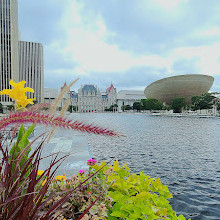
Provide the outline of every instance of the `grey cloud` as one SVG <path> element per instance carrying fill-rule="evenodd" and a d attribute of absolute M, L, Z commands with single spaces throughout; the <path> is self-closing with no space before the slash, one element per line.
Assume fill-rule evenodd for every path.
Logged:
<path fill-rule="evenodd" d="M 134 0 L 106 1 L 104 5 L 100 0 L 86 0 L 86 10 L 92 10 L 96 13 L 101 14 L 108 28 L 117 34 L 109 41 L 119 44 L 123 48 L 129 48 L 135 52 L 140 53 L 145 53 L 149 52 L 158 53 L 162 53 L 179 46 L 191 46 L 195 44 L 200 45 L 205 44 L 204 39 L 194 39 L 191 35 L 192 32 L 203 28 L 207 25 L 218 24 L 219 18 L 220 2 L 217 0 L 207 2 L 206 0 L 194 0 L 187 3 L 181 12 L 183 15 L 180 19 L 174 20 L 176 19 L 170 20 L 166 14 L 158 11 L 150 11 L 147 6 L 146 0 L 132 1 Z M 215 39 L 205 39 L 209 41 L 215 41 Z"/>
<path fill-rule="evenodd" d="M 192 46 L 208 45 L 220 40 L 212 36 L 207 37 L 201 36 L 194 37 L 192 33 L 215 25 L 219 25 L 220 21 L 220 0 L 214 0 L 210 1 L 204 0 L 197 0 L 189 1 L 183 9 L 184 13 L 182 18 L 178 20 L 171 20 L 167 18 L 165 14 L 160 14 L 150 10 L 141 6 L 148 0 L 109 0 L 104 2 L 99 0 L 84 0 L 85 8 L 82 15 L 85 23 L 89 20 L 94 19 L 97 15 L 101 15 L 108 29 L 116 34 L 108 37 L 108 43 L 117 44 L 120 49 L 141 55 L 146 55 L 154 53 L 162 55 L 177 47 Z M 78 64 L 70 60 L 62 53 L 53 48 L 46 47 L 56 40 L 59 44 L 64 42 L 65 38 L 62 28 L 59 23 L 65 9 L 65 5 L 64 1 L 52 0 L 19 0 L 19 26 L 21 30 L 22 40 L 41 42 L 44 46 L 45 68 L 45 87 L 57 87 L 63 84 L 66 79 L 69 82 L 80 76 L 78 74 L 72 71 Z M 145 67 L 136 67 L 124 72 L 124 74 L 112 73 L 92 73 L 88 76 L 81 76 L 79 81 L 76 87 L 88 83 L 94 84 L 103 89 L 109 86 L 112 81 L 118 89 L 126 87 L 128 88 L 146 86 L 154 81 L 164 77 L 170 76 L 165 69 Z M 180 60 L 175 62 L 172 67 L 174 74 L 197 73 L 196 64 L 197 60 L 194 59 L 190 60 Z M 220 81 L 220 77 L 216 75 L 216 79 L 212 89 L 219 90 Z M 61 69 L 63 74 L 59 73 Z"/>

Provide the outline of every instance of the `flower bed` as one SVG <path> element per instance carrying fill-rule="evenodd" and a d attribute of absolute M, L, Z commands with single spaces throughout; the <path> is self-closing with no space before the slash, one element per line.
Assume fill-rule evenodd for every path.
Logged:
<path fill-rule="evenodd" d="M 120 167 L 118 161 L 113 161 L 113 165 L 102 162 L 98 165 L 95 160 L 88 160 L 89 169 L 87 172 L 80 170 L 78 176 L 73 176 L 67 179 L 64 175 L 56 177 L 53 181 L 48 191 L 47 197 L 59 193 L 58 197 L 50 200 L 46 209 L 49 209 L 58 198 L 60 199 L 60 193 L 76 187 L 87 179 L 89 180 L 77 189 L 64 204 L 62 208 L 64 209 L 62 214 L 58 212 L 57 214 L 60 214 L 59 219 L 80 219 L 81 216 L 83 220 L 90 219 L 111 219 L 169 219 L 186 219 L 181 215 L 179 216 L 173 211 L 168 199 L 172 198 L 172 194 L 169 192 L 168 187 L 163 185 L 159 179 L 155 179 L 145 175 L 141 172 L 139 175 L 131 174 L 129 169 L 126 164 Z M 87 177 L 92 176 L 91 179 Z"/>

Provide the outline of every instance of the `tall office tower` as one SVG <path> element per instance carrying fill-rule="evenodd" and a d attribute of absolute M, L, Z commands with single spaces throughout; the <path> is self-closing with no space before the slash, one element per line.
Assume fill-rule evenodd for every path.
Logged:
<path fill-rule="evenodd" d="M 0 9 L 1 27 L 0 40 L 1 44 L 0 61 L 0 90 L 6 89 L 10 89 L 9 83 L 10 79 L 12 79 L 17 82 L 19 79 L 19 75 L 18 52 L 18 9 L 17 0 L 0 0 Z M 5 96 L 0 96 L 0 102 L 5 105 L 10 104 L 11 100 L 8 96 L 4 95 Z"/>
<path fill-rule="evenodd" d="M 19 41 L 19 81 L 24 80 L 26 81 L 26 86 L 30 87 L 34 89 L 35 93 L 33 93 L 27 94 L 28 98 L 35 98 L 35 100 L 39 103 L 43 102 L 44 100 L 43 89 L 44 91 L 44 74 L 43 53 L 43 47 L 41 43 L 28 42 L 24 41 Z"/>

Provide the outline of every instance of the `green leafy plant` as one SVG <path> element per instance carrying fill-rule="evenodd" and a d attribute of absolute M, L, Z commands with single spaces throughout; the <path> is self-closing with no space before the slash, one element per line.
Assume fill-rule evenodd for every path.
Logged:
<path fill-rule="evenodd" d="M 31 143 L 21 150 L 11 154 L 10 155 L 8 146 L 3 147 L 1 140 L 0 146 L 0 150 L 2 157 L 0 167 L 0 219 L 43 219 L 44 213 L 41 212 L 41 207 L 43 204 L 43 200 L 46 193 L 53 178 L 56 169 L 51 173 L 51 169 L 65 157 L 58 160 L 52 160 L 50 166 L 46 170 L 42 176 L 38 176 L 38 171 L 39 163 L 41 159 L 41 155 L 42 147 L 43 142 L 41 142 L 34 152 L 27 158 L 26 157 L 30 149 Z M 41 184 L 42 180 L 46 180 L 46 183 L 43 185 Z M 55 214 L 51 212 L 47 214 Z M 22 141 L 23 134 L 20 141 Z"/>
<path fill-rule="evenodd" d="M 10 152 L 11 159 L 10 162 L 13 160 L 15 160 L 18 155 L 26 148 L 29 143 L 30 143 L 28 139 L 32 133 L 35 127 L 35 124 L 33 124 L 25 131 L 23 124 L 20 128 L 18 133 L 17 140 L 11 149 Z M 31 149 L 29 147 L 25 152 L 20 160 L 20 162 L 19 164 L 21 168 L 27 160 Z M 15 168 L 15 163 L 12 163 L 12 172 Z"/>
<path fill-rule="evenodd" d="M 102 169 L 97 175 L 98 176 L 109 185 L 108 194 L 112 199 L 113 201 L 110 207 L 108 207 L 108 219 L 112 220 L 117 219 L 127 219 L 131 220 L 138 219 L 177 219 L 181 220 L 186 219 L 181 215 L 177 217 L 170 204 L 168 199 L 172 198 L 172 195 L 169 191 L 168 187 L 163 185 L 159 179 L 155 179 L 147 176 L 142 172 L 138 175 L 130 173 L 130 169 L 125 165 L 121 167 L 119 166 L 119 162 L 115 161 L 111 167 L 111 165 Z M 92 168 L 95 170 L 99 169 L 99 167 L 105 165 L 102 162 L 100 166 L 96 164 Z"/>

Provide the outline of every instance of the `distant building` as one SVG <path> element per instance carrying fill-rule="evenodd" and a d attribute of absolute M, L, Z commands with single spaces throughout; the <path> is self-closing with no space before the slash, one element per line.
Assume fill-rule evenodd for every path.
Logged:
<path fill-rule="evenodd" d="M 82 87 L 78 90 L 78 94 L 73 91 L 71 93 L 70 91 L 71 103 L 73 106 L 77 106 L 78 111 L 81 112 L 104 112 L 106 108 L 108 108 L 112 105 L 116 104 L 116 93 L 117 95 L 116 88 L 115 88 L 112 83 L 106 90 L 106 92 L 100 92 L 100 91 L 97 87 L 97 86 L 92 85 L 88 85 L 80 86 Z"/>
<path fill-rule="evenodd" d="M 74 106 L 78 106 L 78 93 L 77 93 L 74 91 L 70 91 L 70 95 L 71 105 Z"/>
<path fill-rule="evenodd" d="M 163 103 L 170 105 L 171 104 L 173 99 L 179 97 L 183 97 L 189 105 L 191 101 L 191 97 L 196 95 L 200 95 L 204 93 L 207 93 L 211 87 L 215 79 L 211 76 L 198 74 L 189 74 L 187 75 L 179 75 L 171 77 L 164 78 L 156 81 L 152 83 L 146 87 L 144 92 L 146 97 L 149 98 L 153 98 L 157 99 Z"/>
<path fill-rule="evenodd" d="M 39 103 L 43 102 L 44 100 L 44 73 L 43 52 L 43 47 L 41 43 L 28 42 L 24 41 L 19 41 L 19 81 L 24 80 L 26 81 L 26 86 L 33 88 L 35 92 L 27 94 L 28 99 L 29 98 L 35 98 L 35 100 Z"/>
<path fill-rule="evenodd" d="M 44 102 L 47 103 L 53 103 L 56 98 L 57 98 L 58 94 L 59 93 L 57 89 L 53 88 L 44 88 Z"/>
<path fill-rule="evenodd" d="M 140 102 L 142 98 L 143 99 L 146 99 L 144 92 L 145 91 L 137 90 L 122 90 L 117 93 L 117 99 L 118 111 L 121 112 L 122 110 L 122 106 L 124 106 L 128 105 L 132 107 L 134 102 Z"/>
<path fill-rule="evenodd" d="M 24 80 L 27 82 L 25 86 L 31 87 L 36 91 L 33 93 L 27 94 L 28 98 L 35 98 L 35 100 L 39 102 L 43 102 L 44 75 L 43 58 L 43 49 L 42 44 L 38 43 L 20 41 L 20 33 L 18 29 L 18 5 L 17 0 L 0 0 L 1 31 L 0 36 L 1 43 L 0 62 L 0 90 L 7 89 L 11 89 L 9 82 L 12 78 L 16 83 L 20 80 Z M 0 95 L 0 102 L 4 105 L 8 105 L 12 104 L 12 100 L 6 95 Z"/>
<path fill-rule="evenodd" d="M 69 99 L 70 102 L 70 90 L 68 91 L 63 95 L 61 100 L 59 104 L 60 107 L 62 108 L 65 104 L 68 99 Z M 64 84 L 61 88 L 60 91 L 61 93 L 62 91 L 66 86 L 67 88 L 66 80 Z"/>
<path fill-rule="evenodd" d="M 1 25 L 1 29 L 0 38 L 1 42 L 0 63 L 0 90 L 6 89 L 10 89 L 9 83 L 10 79 L 12 79 L 16 82 L 18 82 L 19 78 L 18 49 L 18 7 L 17 0 L 0 0 L 0 9 Z M 12 100 L 8 96 L 4 95 L 2 96 L 1 94 L 0 98 L 0 102 L 4 105 L 10 105 Z"/>

